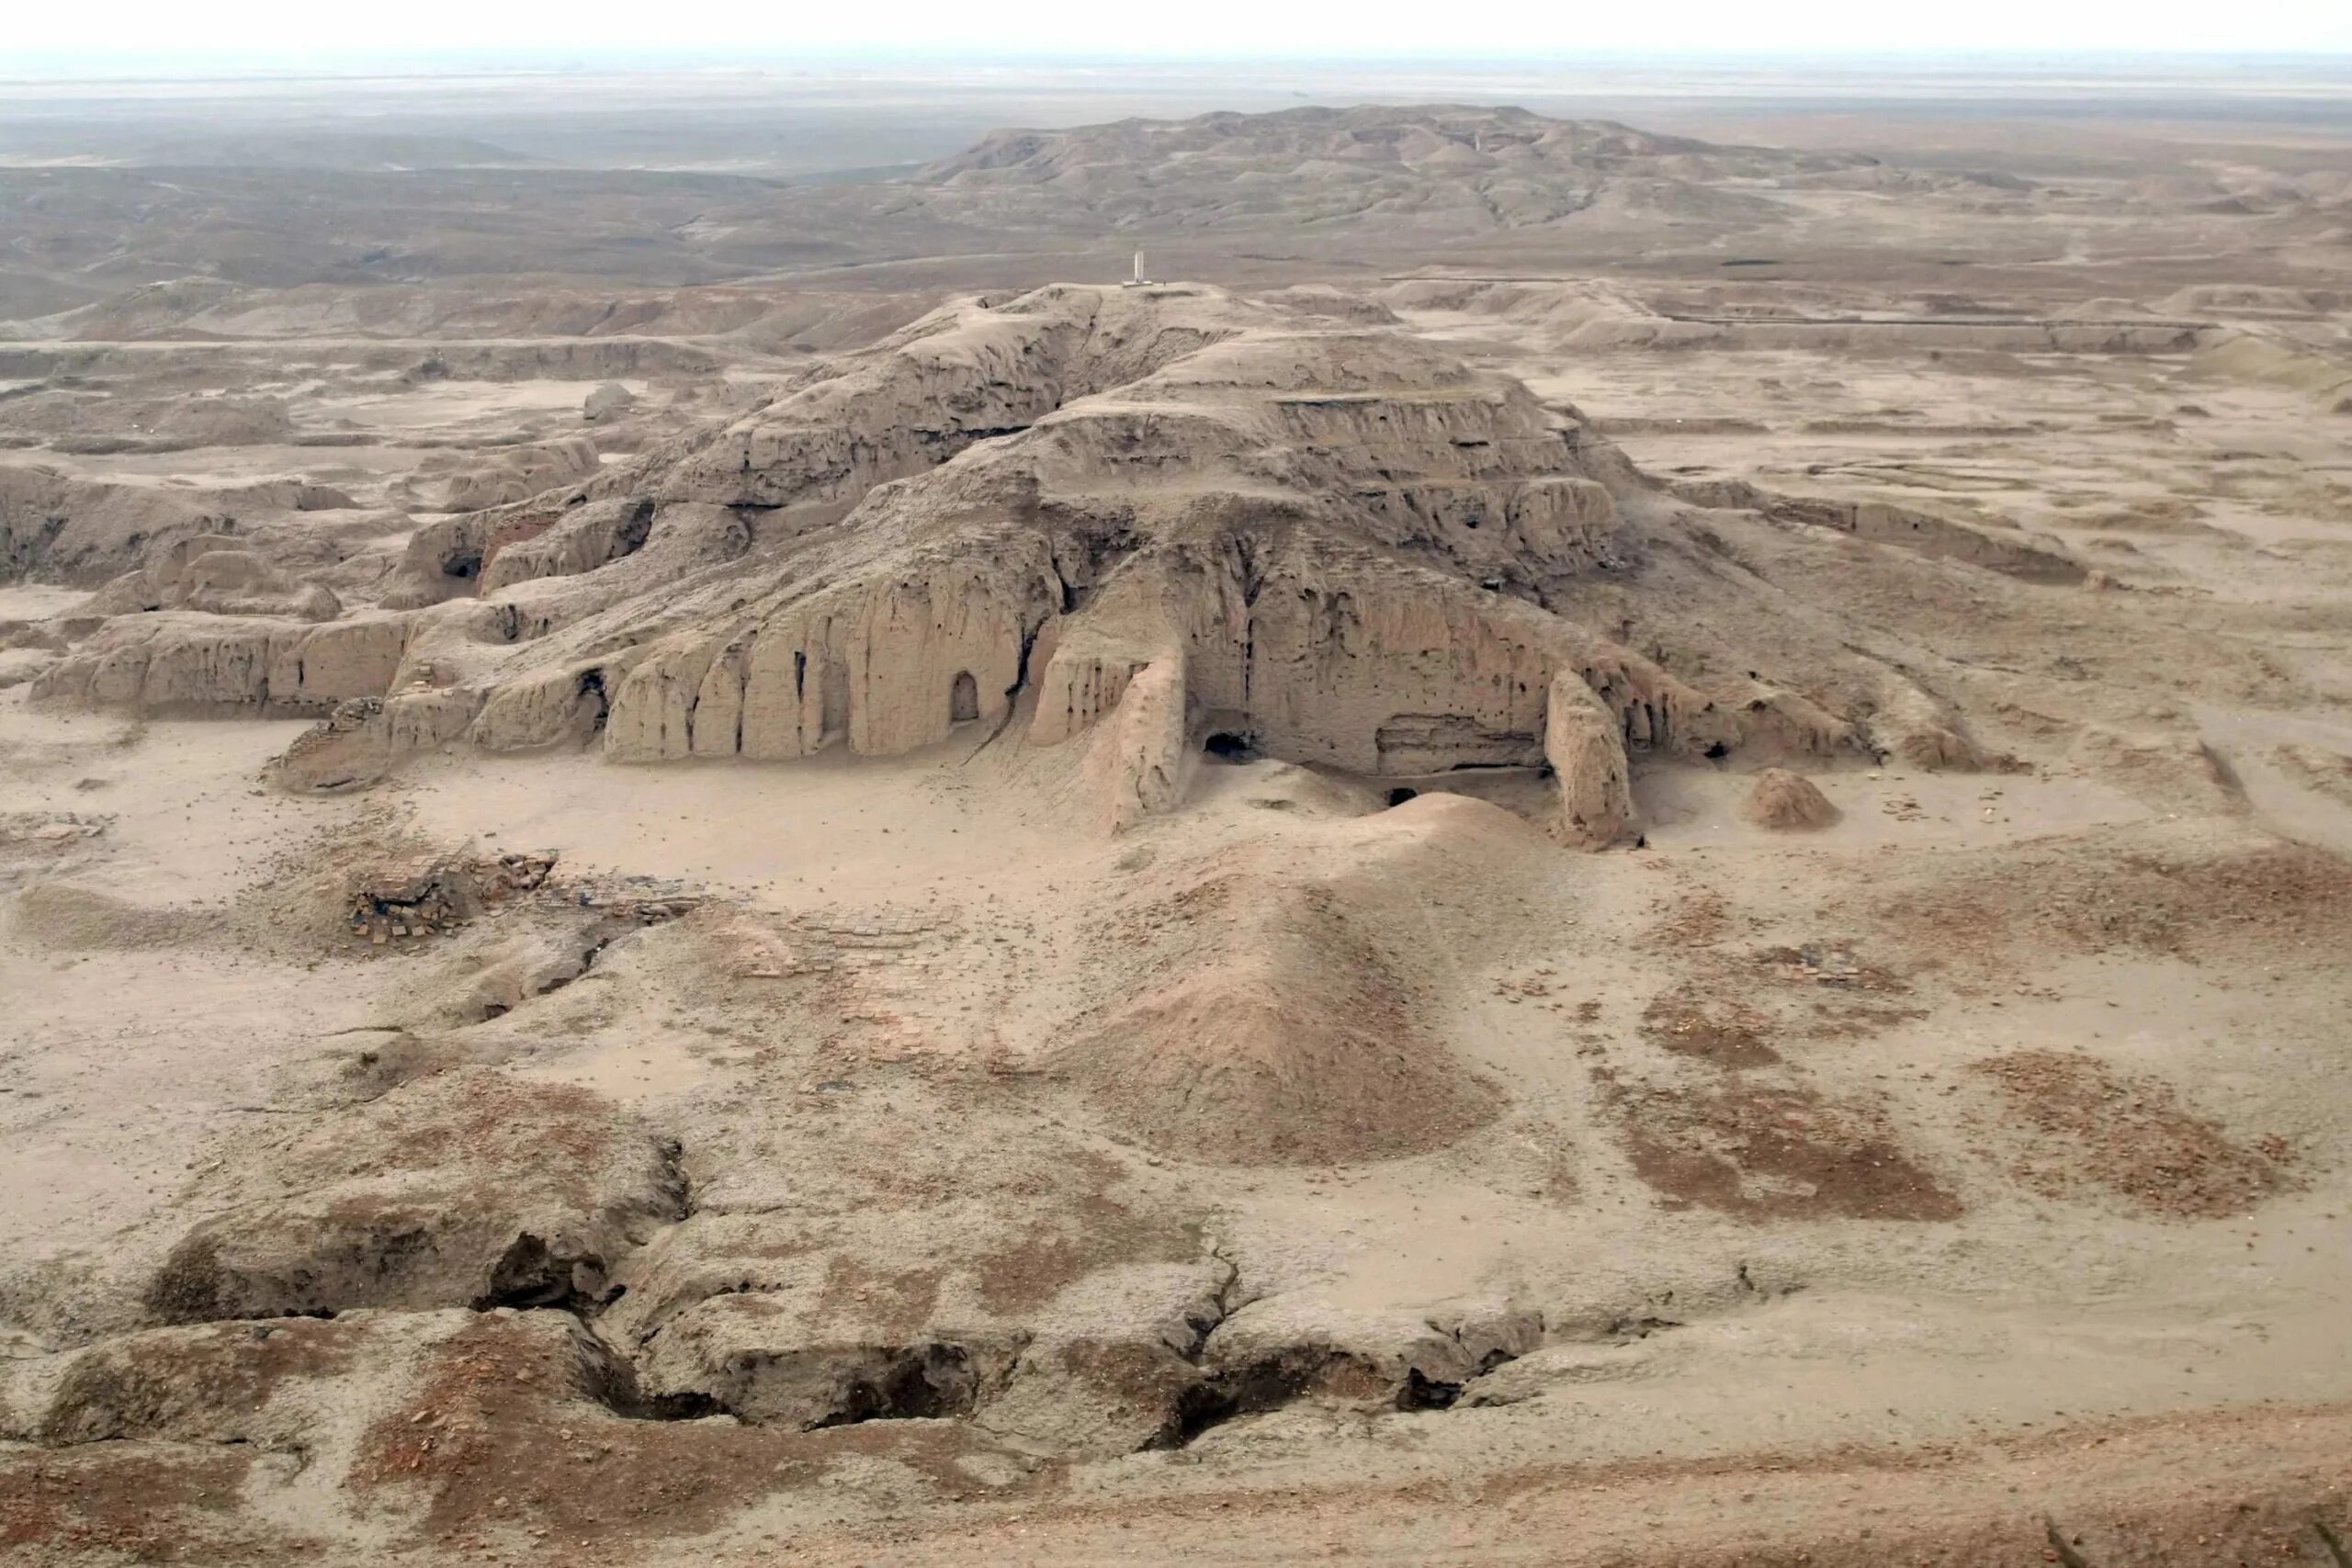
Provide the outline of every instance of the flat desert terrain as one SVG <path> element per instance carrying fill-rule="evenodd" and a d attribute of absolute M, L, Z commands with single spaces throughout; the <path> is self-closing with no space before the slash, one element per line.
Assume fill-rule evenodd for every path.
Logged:
<path fill-rule="evenodd" d="M 0 125 L 0 1559 L 25 1563 L 879 1563 L 2352 1564 L 2352 75 L 2278 65 L 2028 74 L 1611 71 L 705 73 L 13 85 Z"/>

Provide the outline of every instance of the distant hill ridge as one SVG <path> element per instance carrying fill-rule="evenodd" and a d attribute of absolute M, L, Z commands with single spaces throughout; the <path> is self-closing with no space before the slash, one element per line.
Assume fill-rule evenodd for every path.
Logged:
<path fill-rule="evenodd" d="M 1310 152 L 1374 164 L 1454 168 L 1506 165 L 1514 162 L 1574 162 L 1591 166 L 1629 158 L 1759 150 L 1724 148 L 1695 139 L 1652 134 L 1612 120 L 1550 118 L 1516 107 L 1438 104 L 1416 106 L 1313 106 L 1258 114 L 1219 110 L 1184 119 L 1131 118 L 1058 130 L 996 130 L 967 152 L 927 166 L 910 177 L 914 183 L 939 183 L 969 172 L 1017 169 L 1042 178 L 1077 163 L 1209 155 L 1271 156 L 1284 152 Z M 1815 157 L 1823 165 L 1869 164 L 1870 158 Z"/>
<path fill-rule="evenodd" d="M 1532 227 L 1586 211 L 1741 224 L 1786 217 L 1779 190 L 1962 186 L 1968 177 L 1892 170 L 1870 156 L 1728 145 L 1647 132 L 1611 120 L 1554 119 L 1513 106 L 1308 107 L 1261 114 L 1217 112 L 1175 121 L 1137 118 L 1064 130 L 1010 129 L 991 133 L 968 151 L 922 168 L 898 183 L 931 213 L 961 217 L 986 205 L 1012 223 L 1107 221 L 1114 227 L 1180 232 L 1283 226 L 1313 231 L 1369 221 L 1471 231 Z"/>

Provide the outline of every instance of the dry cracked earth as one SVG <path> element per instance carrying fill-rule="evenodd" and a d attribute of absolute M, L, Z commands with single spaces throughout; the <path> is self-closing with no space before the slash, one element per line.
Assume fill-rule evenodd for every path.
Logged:
<path fill-rule="evenodd" d="M 1484 107 L 1293 109 L 992 134 L 928 164 L 809 178 L 553 162 L 450 120 L 395 138 L 196 140 L 142 110 L 0 124 L 0 1556 L 13 1562 L 622 1562 L 2335 1563 L 2352 1537 L 2352 125 L 2179 106 L 2100 127 L 1684 109 L 1679 130 Z M 1136 242 L 1162 283 L 1119 285 Z"/>

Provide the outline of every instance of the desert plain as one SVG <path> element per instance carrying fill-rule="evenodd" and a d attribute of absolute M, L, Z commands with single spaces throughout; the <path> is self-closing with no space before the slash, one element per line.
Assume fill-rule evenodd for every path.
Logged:
<path fill-rule="evenodd" d="M 667 74 L 16 85 L 0 131 L 0 1556 L 57 1562 L 2346 1564 L 2352 1495 L 2352 76 L 2315 67 L 1921 75 L 1635 72 Z"/>

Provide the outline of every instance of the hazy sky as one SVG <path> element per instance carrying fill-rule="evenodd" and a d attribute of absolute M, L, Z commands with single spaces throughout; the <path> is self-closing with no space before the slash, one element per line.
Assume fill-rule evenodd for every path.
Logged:
<path fill-rule="evenodd" d="M 786 0 L 696 0 L 650 6 L 642 0 L 397 0 L 388 6 L 318 0 L 19 0 L 0 34 L 0 67 L 62 56 L 254 63 L 379 54 L 461 56 L 481 51 L 548 58 L 639 48 L 715 61 L 873 48 L 1017 56 L 1464 56 L 1495 59 L 1604 51 L 1735 52 L 2071 51 L 2352 53 L 2352 0 L 1972 0 L 1957 5 L 1905 4 L 1900 0 L 1630 0 L 1623 4 L 1569 4 L 1563 0 L 1485 0 L 1464 6 L 1422 0 L 1178 0 L 1165 6 L 1125 0 L 1033 0 L 985 6 L 967 0 L 888 0 L 863 5 Z"/>

